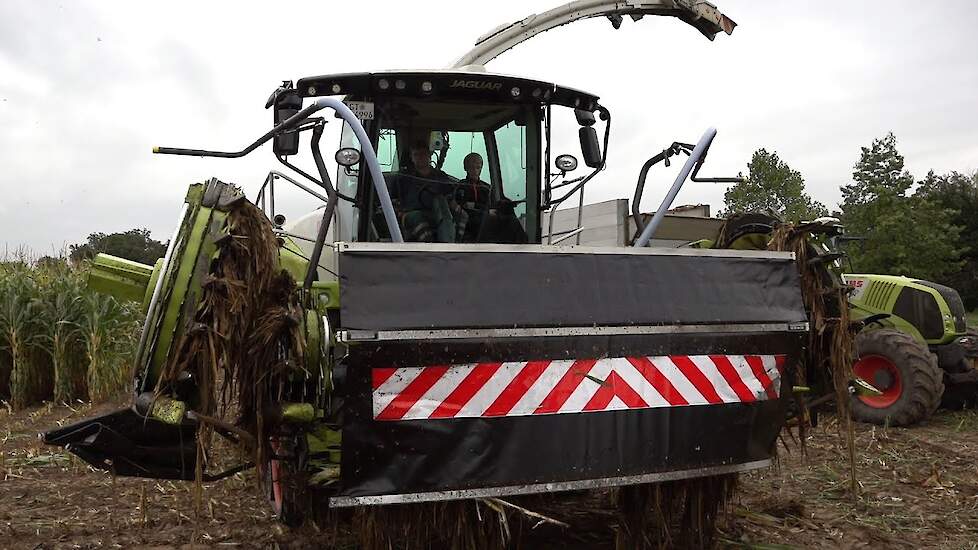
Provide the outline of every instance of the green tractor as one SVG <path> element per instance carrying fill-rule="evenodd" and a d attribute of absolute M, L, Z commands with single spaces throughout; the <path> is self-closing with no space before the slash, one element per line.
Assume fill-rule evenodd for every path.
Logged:
<path fill-rule="evenodd" d="M 855 396 L 852 402 L 852 417 L 864 422 L 902 426 L 912 425 L 926 419 L 941 405 L 958 408 L 972 403 L 978 395 L 978 371 L 975 367 L 975 359 L 978 355 L 978 335 L 968 331 L 963 303 L 955 289 L 934 283 L 900 276 L 852 274 L 843 276 L 851 288 L 852 319 L 863 321 L 866 326 L 856 338 L 857 356 L 853 373 L 879 390 L 879 395 L 868 394 Z"/>
<path fill-rule="evenodd" d="M 836 251 L 844 229 L 836 218 L 822 218 L 807 224 L 818 228 L 817 236 L 813 234 L 810 262 L 817 263 L 827 285 L 841 277 L 849 287 L 850 319 L 863 325 L 856 339 L 856 354 L 853 370 L 856 379 L 868 383 L 854 385 L 851 404 L 852 417 L 863 422 L 901 426 L 913 425 L 929 417 L 939 407 L 960 408 L 978 403 L 978 333 L 968 330 L 962 298 L 954 289 L 931 282 L 899 276 L 855 274 L 841 274 L 841 263 L 844 253 Z M 766 249 L 781 220 L 769 213 L 737 214 L 728 220 L 723 234 L 686 245 L 695 248 Z"/>

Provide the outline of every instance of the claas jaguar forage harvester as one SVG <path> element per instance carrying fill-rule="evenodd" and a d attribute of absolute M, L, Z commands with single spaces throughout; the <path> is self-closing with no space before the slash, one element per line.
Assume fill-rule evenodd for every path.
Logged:
<path fill-rule="evenodd" d="M 576 2 L 493 31 L 451 70 L 333 74 L 284 82 L 269 99 L 275 127 L 240 152 L 158 148 L 158 154 L 238 158 L 269 142 L 284 170 L 270 173 L 253 203 L 237 187 L 214 179 L 190 187 L 165 257 L 151 267 L 100 255 L 90 276 L 93 288 L 144 301 L 146 319 L 136 356 L 133 406 L 45 433 L 45 439 L 116 475 L 208 481 L 257 465 L 269 482 L 271 499 L 284 520 L 296 516 L 309 486 L 332 508 L 560 492 L 725 475 L 768 466 L 787 413 L 791 379 L 811 335 L 793 252 L 648 247 L 657 219 L 627 249 L 565 246 L 570 235 L 549 231 L 546 215 L 596 177 L 606 164 L 611 113 L 596 95 L 547 82 L 486 72 L 483 64 L 530 36 L 573 20 L 606 15 L 617 27 L 623 16 L 674 15 L 709 38 L 735 26 L 709 3 L 661 0 L 645 2 Z M 710 128 L 696 144 L 673 143 L 667 151 L 688 156 L 659 212 L 664 212 L 685 180 L 725 181 L 697 176 L 716 132 Z M 571 178 L 579 159 L 551 151 L 551 122 L 559 110 L 574 112 L 586 174 Z M 313 213 L 290 224 L 275 210 L 275 184 L 296 186 L 309 194 Z M 320 143 L 328 111 L 342 122 L 335 179 L 328 174 Z M 209 445 L 226 439 L 250 451 L 240 463 L 220 467 Z M 305 171 L 293 161 L 306 134 L 316 171 Z M 475 152 L 483 164 L 473 180 L 467 172 Z"/>

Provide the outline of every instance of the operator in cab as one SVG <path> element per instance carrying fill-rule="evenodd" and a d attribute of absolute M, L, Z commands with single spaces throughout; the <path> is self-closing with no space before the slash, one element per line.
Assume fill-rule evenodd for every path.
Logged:
<path fill-rule="evenodd" d="M 423 140 L 412 141 L 410 148 L 411 167 L 397 175 L 390 183 L 392 196 L 396 198 L 399 218 L 404 234 L 405 240 L 416 242 L 434 242 L 453 243 L 462 241 L 468 222 L 468 216 L 455 199 L 454 194 L 457 185 L 448 175 L 432 166 L 431 161 L 431 147 Z"/>
<path fill-rule="evenodd" d="M 484 165 L 482 155 L 472 152 L 463 158 L 463 168 L 467 177 L 458 184 L 455 196 L 469 219 L 465 231 L 465 241 L 470 242 L 486 242 L 516 244 L 524 244 L 528 242 L 526 233 L 519 221 L 514 210 L 515 203 L 506 197 L 499 187 L 494 187 L 481 180 L 480 176 Z"/>
<path fill-rule="evenodd" d="M 481 180 L 481 173 L 483 169 L 484 163 L 482 156 L 478 153 L 472 152 L 465 156 L 463 160 L 463 169 L 466 176 L 459 188 L 457 195 L 466 210 L 472 210 L 477 209 L 484 205 L 489 199 L 491 191 L 491 186 L 487 183 Z"/>
<path fill-rule="evenodd" d="M 489 184 L 481 180 L 480 176 L 484 165 L 482 155 L 472 152 L 465 156 L 463 160 L 463 167 L 466 177 L 458 186 L 455 193 L 456 199 L 468 216 L 468 221 L 465 233 L 465 241 L 477 241 L 478 232 L 482 225 L 483 216 L 488 213 L 491 201 L 490 197 L 493 190 Z"/>

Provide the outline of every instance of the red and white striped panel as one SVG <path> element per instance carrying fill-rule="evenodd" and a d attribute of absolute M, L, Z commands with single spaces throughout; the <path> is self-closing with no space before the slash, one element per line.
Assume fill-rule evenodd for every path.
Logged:
<path fill-rule="evenodd" d="M 591 412 L 615 410 L 748 402 L 778 398 L 784 355 L 680 355 L 668 356 L 464 364 L 456 365 L 373 369 L 373 414 L 375 419 L 385 421 L 471 417 L 488 417 Z"/>

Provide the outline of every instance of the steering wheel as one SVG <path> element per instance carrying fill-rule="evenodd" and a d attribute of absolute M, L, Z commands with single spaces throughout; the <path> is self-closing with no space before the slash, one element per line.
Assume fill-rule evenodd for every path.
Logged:
<path fill-rule="evenodd" d="M 419 204 L 423 209 L 430 210 L 434 209 L 434 203 L 440 193 L 436 192 L 429 183 L 420 183 L 420 182 L 416 184 L 417 186 L 417 195 Z"/>
<path fill-rule="evenodd" d="M 421 176 L 410 174 L 402 174 L 401 177 L 404 178 L 402 185 L 409 185 L 408 189 L 414 188 L 412 193 L 416 195 L 418 206 L 422 209 L 432 209 L 433 207 L 435 198 L 440 194 L 435 189 L 435 184 L 441 182 L 435 182 Z"/>

